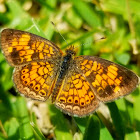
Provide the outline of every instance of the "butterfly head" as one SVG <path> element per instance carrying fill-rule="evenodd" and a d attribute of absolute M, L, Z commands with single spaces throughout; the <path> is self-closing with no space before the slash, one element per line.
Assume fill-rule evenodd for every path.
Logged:
<path fill-rule="evenodd" d="M 75 56 L 76 54 L 75 50 L 73 49 L 75 49 L 73 45 L 71 46 L 67 49 L 65 50 L 67 51 L 65 51 L 67 55 Z"/>

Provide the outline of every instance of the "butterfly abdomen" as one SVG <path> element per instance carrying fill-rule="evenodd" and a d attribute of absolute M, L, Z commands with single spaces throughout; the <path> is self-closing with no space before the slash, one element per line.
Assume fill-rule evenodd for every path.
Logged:
<path fill-rule="evenodd" d="M 60 66 L 60 69 L 57 80 L 56 81 L 54 89 L 52 91 L 52 102 L 54 102 L 61 88 L 59 87 L 63 85 L 62 83 L 64 79 L 66 74 L 67 74 L 69 66 L 70 66 L 72 59 L 72 55 L 68 53 L 69 54 L 67 54 L 63 57 L 62 62 Z"/>

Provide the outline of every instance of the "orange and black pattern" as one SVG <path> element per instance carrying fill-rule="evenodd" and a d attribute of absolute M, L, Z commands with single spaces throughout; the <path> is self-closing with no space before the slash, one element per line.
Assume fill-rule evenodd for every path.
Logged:
<path fill-rule="evenodd" d="M 56 73 L 57 70 L 55 68 L 54 64 L 53 64 L 50 62 L 43 62 L 39 61 L 41 62 L 31 62 L 30 64 L 20 67 L 16 68 L 13 75 L 13 80 L 15 84 L 17 89 L 23 94 L 28 97 L 39 100 L 44 101 L 50 96 L 51 92 L 51 87 L 53 83 Z"/>
<path fill-rule="evenodd" d="M 109 61 L 102 59 L 98 57 L 90 56 L 80 56 L 76 57 L 75 54 L 74 47 L 72 46 L 66 50 L 64 54 L 55 44 L 48 40 L 33 34 L 26 32 L 18 30 L 10 29 L 4 29 L 1 34 L 1 47 L 4 54 L 6 58 L 10 65 L 15 67 L 13 78 L 14 83 L 16 87 L 19 92 L 27 97 L 38 100 L 43 101 L 47 99 L 51 96 L 53 102 L 57 108 L 70 115 L 78 116 L 80 117 L 88 115 L 95 111 L 98 107 L 100 102 L 109 102 L 126 95 L 132 92 L 138 86 L 139 82 L 139 78 L 136 74 L 129 70 L 119 65 Z"/>
<path fill-rule="evenodd" d="M 79 73 L 77 72 L 76 71 L 74 67 L 73 68 L 72 67 L 67 75 L 66 75 L 60 91 L 59 92 L 55 102 L 55 105 L 66 113 L 68 113 L 72 115 L 83 116 L 87 115 L 94 111 L 99 105 L 99 101 L 96 97 L 95 94 L 90 86 L 90 83 L 85 79 L 86 78 Z"/>
<path fill-rule="evenodd" d="M 27 32 L 15 30 L 9 29 L 5 30 L 1 33 L 1 42 L 2 50 L 4 53 L 5 57 L 6 57 L 8 62 L 13 66 L 15 66 L 27 64 L 33 61 L 44 60 L 49 59 L 53 59 L 51 58 L 56 57 L 63 54 L 62 53 L 62 52 L 56 45 L 49 41 L 43 38 L 36 35 L 32 35 L 32 34 Z"/>
<path fill-rule="evenodd" d="M 90 56 L 79 56 L 81 57 L 77 57 L 76 59 L 78 63 L 77 64 L 81 70 L 81 73 L 83 73 L 90 84 L 90 85 L 94 90 L 95 93 L 99 100 L 103 101 L 104 102 L 111 101 L 115 99 L 128 94 L 134 90 L 139 81 L 139 77 L 129 70 L 119 65 L 109 61 L 105 60 L 101 58 Z M 79 63 L 78 61 L 79 59 Z"/>

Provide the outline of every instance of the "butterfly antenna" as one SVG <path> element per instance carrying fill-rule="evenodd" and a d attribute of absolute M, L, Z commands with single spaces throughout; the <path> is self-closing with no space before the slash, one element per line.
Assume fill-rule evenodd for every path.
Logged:
<path fill-rule="evenodd" d="M 61 33 L 59 31 L 54 23 L 54 22 L 51 21 L 51 23 L 55 28 L 56 30 L 60 35 L 67 44 L 68 46 L 68 43 Z"/>
<path fill-rule="evenodd" d="M 86 42 L 88 43 L 79 44 L 81 45 L 74 47 L 77 48 L 81 46 L 83 46 L 90 43 L 91 42 Z"/>
<path fill-rule="evenodd" d="M 102 37 L 93 41 L 94 43 L 101 40 L 106 39 L 106 37 Z M 92 42 L 86 42 L 88 43 L 84 43 L 80 45 L 75 47 L 75 48 L 86 45 L 86 44 L 90 44 Z"/>

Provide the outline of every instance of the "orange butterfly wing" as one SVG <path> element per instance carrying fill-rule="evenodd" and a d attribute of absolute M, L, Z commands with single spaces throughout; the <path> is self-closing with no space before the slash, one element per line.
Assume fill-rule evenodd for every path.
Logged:
<path fill-rule="evenodd" d="M 2 50 L 6 58 L 10 65 L 15 66 L 28 64 L 33 61 L 45 60 L 52 59 L 58 59 L 62 54 L 62 52 L 59 47 L 58 47 L 53 43 L 50 41 L 46 39 L 28 32 L 18 30 L 10 29 L 4 29 L 1 34 L 1 44 Z"/>
<path fill-rule="evenodd" d="M 84 76 L 78 72 L 74 66 L 72 66 L 71 70 L 70 68 L 65 78 L 55 101 L 55 103 L 56 107 L 63 111 L 63 112 L 68 114 L 71 115 L 82 117 L 88 115 L 92 113 L 96 110 L 99 105 L 99 101 L 96 97 L 95 94 L 90 86 L 90 85 L 86 80 Z"/>
<path fill-rule="evenodd" d="M 77 62 L 77 66 L 84 75 L 86 79 L 90 84 L 90 86 L 93 90 L 97 98 L 101 101 L 106 102 L 111 101 L 115 99 L 119 98 L 128 94 L 132 92 L 138 86 L 139 82 L 139 78 L 136 74 L 120 65 L 114 63 L 98 57 L 92 56 L 80 56 L 75 58 L 76 62 Z"/>
<path fill-rule="evenodd" d="M 27 97 L 38 100 L 43 101 L 45 101 L 49 97 L 51 93 L 51 89 L 55 80 L 58 69 L 54 66 L 56 65 L 51 62 L 52 61 L 48 61 L 44 62 L 31 62 L 30 64 L 16 68 L 13 75 L 13 80 L 17 89 L 19 92 Z"/>

